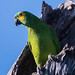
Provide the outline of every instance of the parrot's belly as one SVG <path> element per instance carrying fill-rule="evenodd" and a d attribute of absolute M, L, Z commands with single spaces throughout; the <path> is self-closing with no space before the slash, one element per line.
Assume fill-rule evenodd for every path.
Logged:
<path fill-rule="evenodd" d="M 49 36 L 40 36 L 36 37 L 38 36 L 34 36 L 30 39 L 31 51 L 34 57 L 35 61 L 38 67 L 38 65 L 44 65 L 48 58 L 49 53 L 50 54 L 54 54 L 53 55 L 57 54 L 56 49 L 50 37 L 49 39 Z"/>

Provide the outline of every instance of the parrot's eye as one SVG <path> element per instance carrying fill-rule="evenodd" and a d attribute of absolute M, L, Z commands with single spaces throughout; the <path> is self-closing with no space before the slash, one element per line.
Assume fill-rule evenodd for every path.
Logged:
<path fill-rule="evenodd" d="M 21 14 L 20 12 L 19 16 L 23 16 L 22 12 Z"/>

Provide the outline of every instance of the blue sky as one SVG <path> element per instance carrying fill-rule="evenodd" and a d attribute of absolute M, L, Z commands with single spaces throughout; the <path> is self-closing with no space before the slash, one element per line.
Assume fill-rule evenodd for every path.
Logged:
<path fill-rule="evenodd" d="M 14 20 L 14 16 L 17 12 L 22 11 L 28 11 L 34 14 L 39 17 L 40 17 L 41 12 L 42 2 L 44 0 L 1 0 L 0 3 L 0 75 L 7 75 L 8 72 L 11 67 L 16 60 L 19 55 L 24 47 L 27 41 L 28 35 L 27 29 L 23 26 L 22 25 L 17 27 L 16 25 L 15 27 Z M 65 0 L 45 0 L 46 2 L 47 3 L 53 7 L 54 8 L 55 8 L 61 3 L 65 2 Z"/>

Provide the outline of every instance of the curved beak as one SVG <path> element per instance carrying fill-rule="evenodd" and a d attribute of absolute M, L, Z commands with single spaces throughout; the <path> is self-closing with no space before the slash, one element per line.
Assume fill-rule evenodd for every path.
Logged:
<path fill-rule="evenodd" d="M 16 25 L 17 26 L 21 24 L 22 24 L 20 20 L 19 19 L 18 20 L 16 16 L 14 19 L 14 22 Z"/>

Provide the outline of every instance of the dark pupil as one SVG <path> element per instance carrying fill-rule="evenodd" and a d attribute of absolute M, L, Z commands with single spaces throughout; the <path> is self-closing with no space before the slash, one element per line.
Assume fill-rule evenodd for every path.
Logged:
<path fill-rule="evenodd" d="M 22 16 L 24 14 L 20 13 L 19 16 Z"/>

